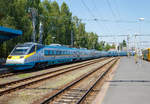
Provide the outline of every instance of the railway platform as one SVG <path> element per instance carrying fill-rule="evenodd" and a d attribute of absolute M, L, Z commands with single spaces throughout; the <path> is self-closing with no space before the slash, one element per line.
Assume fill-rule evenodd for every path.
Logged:
<path fill-rule="evenodd" d="M 131 58 L 126 57 L 122 57 L 120 60 L 120 63 L 117 69 L 114 74 L 114 77 L 110 80 L 109 80 L 104 83 L 108 83 L 109 86 L 105 94 L 104 95 L 103 99 L 101 102 L 97 102 L 97 104 L 149 104 L 150 102 L 150 62 L 145 61 L 141 60 L 140 59 L 136 65 L 134 58 L 135 57 L 129 57 Z"/>

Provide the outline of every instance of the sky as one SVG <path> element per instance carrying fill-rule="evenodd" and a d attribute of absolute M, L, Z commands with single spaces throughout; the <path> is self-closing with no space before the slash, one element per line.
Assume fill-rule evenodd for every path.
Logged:
<path fill-rule="evenodd" d="M 64 2 L 66 2 L 69 7 L 71 12 L 73 16 L 77 16 L 79 18 L 83 20 L 81 21 L 87 25 L 85 25 L 87 33 L 88 32 L 92 32 L 97 33 L 99 37 L 99 41 L 113 42 L 117 44 L 123 40 L 127 40 L 127 36 L 121 36 L 124 35 L 129 35 L 129 41 L 130 47 L 137 45 L 141 48 L 143 48 L 150 47 L 150 20 L 150 8 L 149 3 L 150 5 L 150 0 L 54 0 L 57 1 L 60 5 Z M 136 38 L 135 39 L 135 34 L 142 35 L 149 35 L 147 36 L 136 36 Z M 114 37 L 101 37 L 106 35 L 110 35 Z M 141 20 L 140 19 L 140 18 L 145 18 Z"/>

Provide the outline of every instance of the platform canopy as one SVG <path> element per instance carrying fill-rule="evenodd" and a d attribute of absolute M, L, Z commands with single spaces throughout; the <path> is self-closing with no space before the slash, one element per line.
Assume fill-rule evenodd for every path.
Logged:
<path fill-rule="evenodd" d="M 17 30 L 13 29 L 0 26 L 0 43 L 1 43 L 5 41 L 15 37 L 18 36 L 22 35 L 22 31 L 21 30 Z"/>

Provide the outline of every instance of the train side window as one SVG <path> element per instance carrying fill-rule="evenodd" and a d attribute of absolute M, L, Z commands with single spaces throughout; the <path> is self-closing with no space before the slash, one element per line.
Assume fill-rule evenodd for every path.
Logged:
<path fill-rule="evenodd" d="M 49 49 L 48 51 L 48 55 L 51 55 L 51 53 Z"/>
<path fill-rule="evenodd" d="M 44 55 L 47 56 L 48 54 L 48 50 L 44 50 Z"/>
<path fill-rule="evenodd" d="M 61 55 L 61 51 L 59 51 L 59 55 Z"/>
<path fill-rule="evenodd" d="M 57 51 L 55 51 L 55 55 L 57 55 Z"/>
<path fill-rule="evenodd" d="M 56 55 L 58 55 L 58 51 L 56 51 Z"/>
<path fill-rule="evenodd" d="M 54 50 L 52 50 L 52 55 L 54 55 Z"/>
<path fill-rule="evenodd" d="M 52 55 L 52 50 L 50 50 L 50 55 Z"/>
<path fill-rule="evenodd" d="M 54 50 L 54 55 L 56 55 L 56 50 Z"/>

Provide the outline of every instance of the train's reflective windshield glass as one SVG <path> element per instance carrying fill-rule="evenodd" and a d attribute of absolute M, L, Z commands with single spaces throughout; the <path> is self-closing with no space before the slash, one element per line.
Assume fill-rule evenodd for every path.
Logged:
<path fill-rule="evenodd" d="M 11 54 L 12 55 L 25 55 L 30 47 L 28 46 L 17 46 L 13 51 Z"/>

